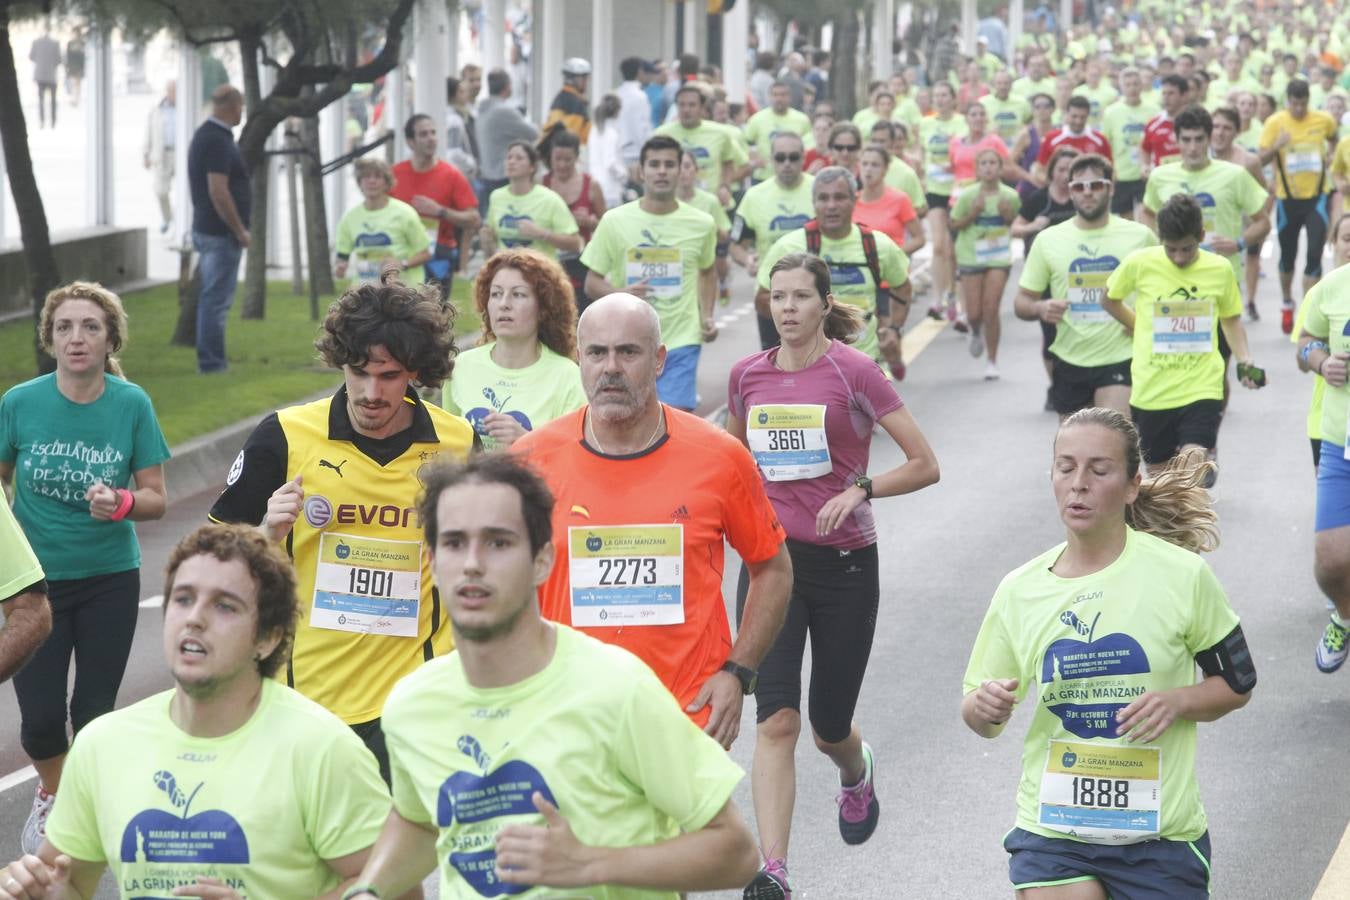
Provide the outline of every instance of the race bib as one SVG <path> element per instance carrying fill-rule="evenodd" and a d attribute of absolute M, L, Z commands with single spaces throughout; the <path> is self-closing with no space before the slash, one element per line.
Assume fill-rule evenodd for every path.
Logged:
<path fill-rule="evenodd" d="M 379 282 L 380 259 L 361 256 L 355 256 L 354 260 L 355 268 L 355 281 L 362 283 L 375 283 Z"/>
<path fill-rule="evenodd" d="M 310 622 L 313 627 L 364 634 L 377 634 L 404 637 L 417 637 L 421 596 L 421 543 L 416 541 L 398 541 L 325 532 L 321 536 Z"/>
<path fill-rule="evenodd" d="M 1155 747 L 1125 747 L 1050 740 L 1045 771 L 1041 778 L 1039 825 L 1084 841 L 1103 844 L 1129 844 L 1160 837 L 1161 769 L 1160 749 Z"/>
<path fill-rule="evenodd" d="M 1285 154 L 1284 165 L 1286 174 L 1292 175 L 1307 172 L 1318 173 L 1322 171 L 1323 159 L 1320 146 L 1316 144 L 1294 144 L 1289 147 Z"/>
<path fill-rule="evenodd" d="M 628 248 L 626 255 L 625 280 L 628 287 L 646 281 L 649 299 L 666 300 L 677 299 L 682 296 L 683 263 L 680 248 L 652 247 Z"/>
<path fill-rule="evenodd" d="M 1178 301 L 1174 300 L 1158 300 L 1153 303 L 1153 352 L 1170 354 L 1189 353 L 1209 353 L 1213 348 L 1213 302 L 1208 299 Z"/>
<path fill-rule="evenodd" d="M 439 225 L 427 225 L 425 228 L 429 243 L 429 248 L 434 251 L 438 244 Z"/>
<path fill-rule="evenodd" d="M 988 233 L 986 237 L 975 241 L 975 252 L 977 265 L 984 266 L 1011 266 L 1011 238 L 1007 230 L 1000 230 Z"/>
<path fill-rule="evenodd" d="M 833 471 L 825 429 L 826 405 L 802 404 L 785 405 L 753 405 L 748 412 L 747 431 L 748 444 L 758 466 L 769 481 L 790 481 L 820 477 Z"/>
<path fill-rule="evenodd" d="M 944 164 L 936 163 L 929 163 L 926 169 L 927 181 L 932 185 L 950 186 L 954 181 L 954 173 L 947 169 Z"/>
<path fill-rule="evenodd" d="M 573 527 L 569 529 L 569 584 L 572 624 L 578 627 L 613 627 L 681 624 L 685 621 L 683 599 L 683 524 L 657 524 L 652 525 Z"/>
<path fill-rule="evenodd" d="M 1077 324 L 1102 324 L 1112 321 L 1112 317 L 1100 305 L 1106 296 L 1106 288 L 1109 272 L 1071 272 L 1067 275 L 1068 293 L 1068 317 Z"/>

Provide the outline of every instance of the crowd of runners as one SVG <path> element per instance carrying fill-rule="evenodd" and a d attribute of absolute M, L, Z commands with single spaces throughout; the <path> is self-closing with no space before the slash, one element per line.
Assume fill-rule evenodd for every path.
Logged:
<path fill-rule="evenodd" d="M 19 858 L 0 871 L 0 899 L 91 898 L 109 868 L 123 898 L 420 898 L 423 879 L 439 869 L 441 897 L 641 898 L 734 888 L 748 900 L 790 899 L 789 853 L 807 642 L 806 719 L 814 745 L 836 767 L 839 838 L 863 845 L 877 829 L 884 761 L 855 719 L 883 595 L 873 506 L 936 484 L 940 462 L 902 396 L 907 333 L 927 316 L 961 334 L 983 380 L 998 380 L 1002 329 L 1039 324 L 1048 388 L 1026 402 L 1058 413 L 1050 480 L 1066 538 L 995 585 L 963 680 L 962 721 L 992 739 L 1027 705 L 1015 826 L 1005 839 L 1012 890 L 1027 900 L 1208 897 L 1210 837 L 1195 775 L 1196 727 L 1245 706 L 1257 677 L 1241 624 L 1202 554 L 1218 545 L 1213 501 L 1221 424 L 1232 393 L 1267 383 L 1248 345 L 1261 278 L 1278 277 L 1290 358 L 1263 361 L 1277 379 L 1312 374 L 1308 432 L 1317 473 L 1315 572 L 1330 611 L 1314 663 L 1334 673 L 1350 653 L 1350 215 L 1350 25 L 1328 5 L 1245 2 L 1188 5 L 1142 1 L 1060 29 L 1040 10 L 1015 45 L 987 19 L 970 57 L 938 43 L 891 78 L 866 85 L 863 108 L 846 120 L 821 53 L 758 54 L 748 97 L 728 97 L 715 66 L 624 59 L 624 88 L 588 107 L 586 61 L 567 60 L 564 88 L 541 132 L 463 144 L 462 93 L 438 143 L 438 115 L 415 114 L 404 129 L 412 160 L 356 164 L 362 200 L 337 229 L 335 269 L 346 289 L 327 311 L 314 346 L 343 383 L 333 396 L 269 414 L 246 440 L 205 523 L 175 547 L 163 584 L 163 652 L 174 688 L 117 710 L 142 587 L 135 523 L 165 515 L 167 447 L 148 397 L 116 359 L 130 334 L 119 297 L 78 280 L 50 293 L 37 332 L 57 371 L 10 389 L 0 401 L 0 472 L 15 500 L 0 506 L 0 678 L 14 677 L 24 750 L 39 775 Z M 702 345 L 718 338 L 718 303 L 755 304 L 759 339 L 728 372 L 725 426 L 694 416 Z M 470 301 L 484 325 L 474 348 L 457 347 L 448 288 L 479 247 Z M 729 759 L 746 697 L 756 704 L 750 817 L 731 798 L 744 773 Z M 903 462 L 883 471 L 869 465 L 874 438 L 898 446 Z M 742 562 L 734 605 L 721 593 L 728 543 Z M 506 72 L 488 72 L 488 101 L 510 98 Z M 731 265 L 753 278 L 754 295 L 732 296 Z"/>

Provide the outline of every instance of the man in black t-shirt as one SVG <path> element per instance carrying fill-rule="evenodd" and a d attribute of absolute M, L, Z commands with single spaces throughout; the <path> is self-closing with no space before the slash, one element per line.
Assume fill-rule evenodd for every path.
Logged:
<path fill-rule="evenodd" d="M 225 349 L 225 323 L 234 297 L 241 254 L 250 244 L 248 225 L 250 210 L 249 177 L 231 130 L 242 121 L 243 97 L 239 90 L 225 83 L 212 92 L 212 115 L 196 130 L 188 152 L 188 176 L 193 207 L 192 242 L 199 255 L 198 272 L 200 283 L 198 299 L 196 346 L 200 373 L 224 372 L 227 368 Z"/>

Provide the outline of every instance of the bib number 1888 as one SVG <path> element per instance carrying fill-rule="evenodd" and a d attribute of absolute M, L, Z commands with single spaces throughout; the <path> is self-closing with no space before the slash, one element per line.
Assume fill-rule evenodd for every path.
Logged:
<path fill-rule="evenodd" d="M 1085 807 L 1110 808 L 1129 808 L 1129 781 L 1124 779 L 1113 780 L 1108 778 L 1074 777 L 1072 780 L 1073 804 Z"/>

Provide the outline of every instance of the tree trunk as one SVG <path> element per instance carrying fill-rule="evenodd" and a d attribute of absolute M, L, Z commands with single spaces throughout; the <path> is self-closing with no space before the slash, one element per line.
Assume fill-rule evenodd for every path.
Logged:
<path fill-rule="evenodd" d="M 309 276 L 316 292 L 322 294 L 332 294 L 336 290 L 330 265 L 329 238 L 327 227 L 326 203 L 321 172 L 321 165 L 318 115 L 302 119 L 301 125 L 301 139 L 307 152 L 303 157 L 303 169 L 304 187 L 303 191 L 306 255 L 309 265 Z"/>
<path fill-rule="evenodd" d="M 27 283 L 36 322 L 47 294 L 58 285 L 60 278 L 52 246 L 43 202 L 34 174 L 9 27 L 9 1 L 0 0 L 0 136 L 11 193 L 15 204 L 28 279 Z M 43 351 L 34 329 L 34 347 L 38 374 L 44 374 L 55 370 L 55 360 Z"/>
<path fill-rule="evenodd" d="M 197 332 L 196 324 L 200 285 L 200 275 L 199 268 L 194 270 L 192 263 L 194 255 L 190 247 L 186 249 L 180 249 L 180 268 L 178 285 L 179 315 L 170 343 L 174 346 L 195 347 Z"/>
<path fill-rule="evenodd" d="M 831 51 L 832 63 L 830 82 L 833 87 L 832 94 L 837 119 L 841 121 L 851 118 L 858 106 L 858 87 L 857 56 L 860 37 L 859 12 L 851 9 L 843 12 L 835 19 Z"/>
<path fill-rule="evenodd" d="M 252 206 L 249 225 L 250 243 L 245 262 L 245 286 L 242 311 L 242 319 L 265 319 L 266 297 L 268 225 L 268 182 L 270 174 L 269 157 L 265 157 L 249 166 L 251 202 Z"/>
<path fill-rule="evenodd" d="M 246 319 L 265 319 L 266 299 L 266 275 L 268 232 L 268 160 L 263 143 L 241 142 L 241 155 L 250 177 L 251 214 L 249 223 L 250 245 L 246 255 L 242 317 Z M 246 106 L 251 116 L 259 111 L 262 103 L 261 87 L 259 74 L 260 36 L 251 30 L 240 35 L 239 44 Z"/>

